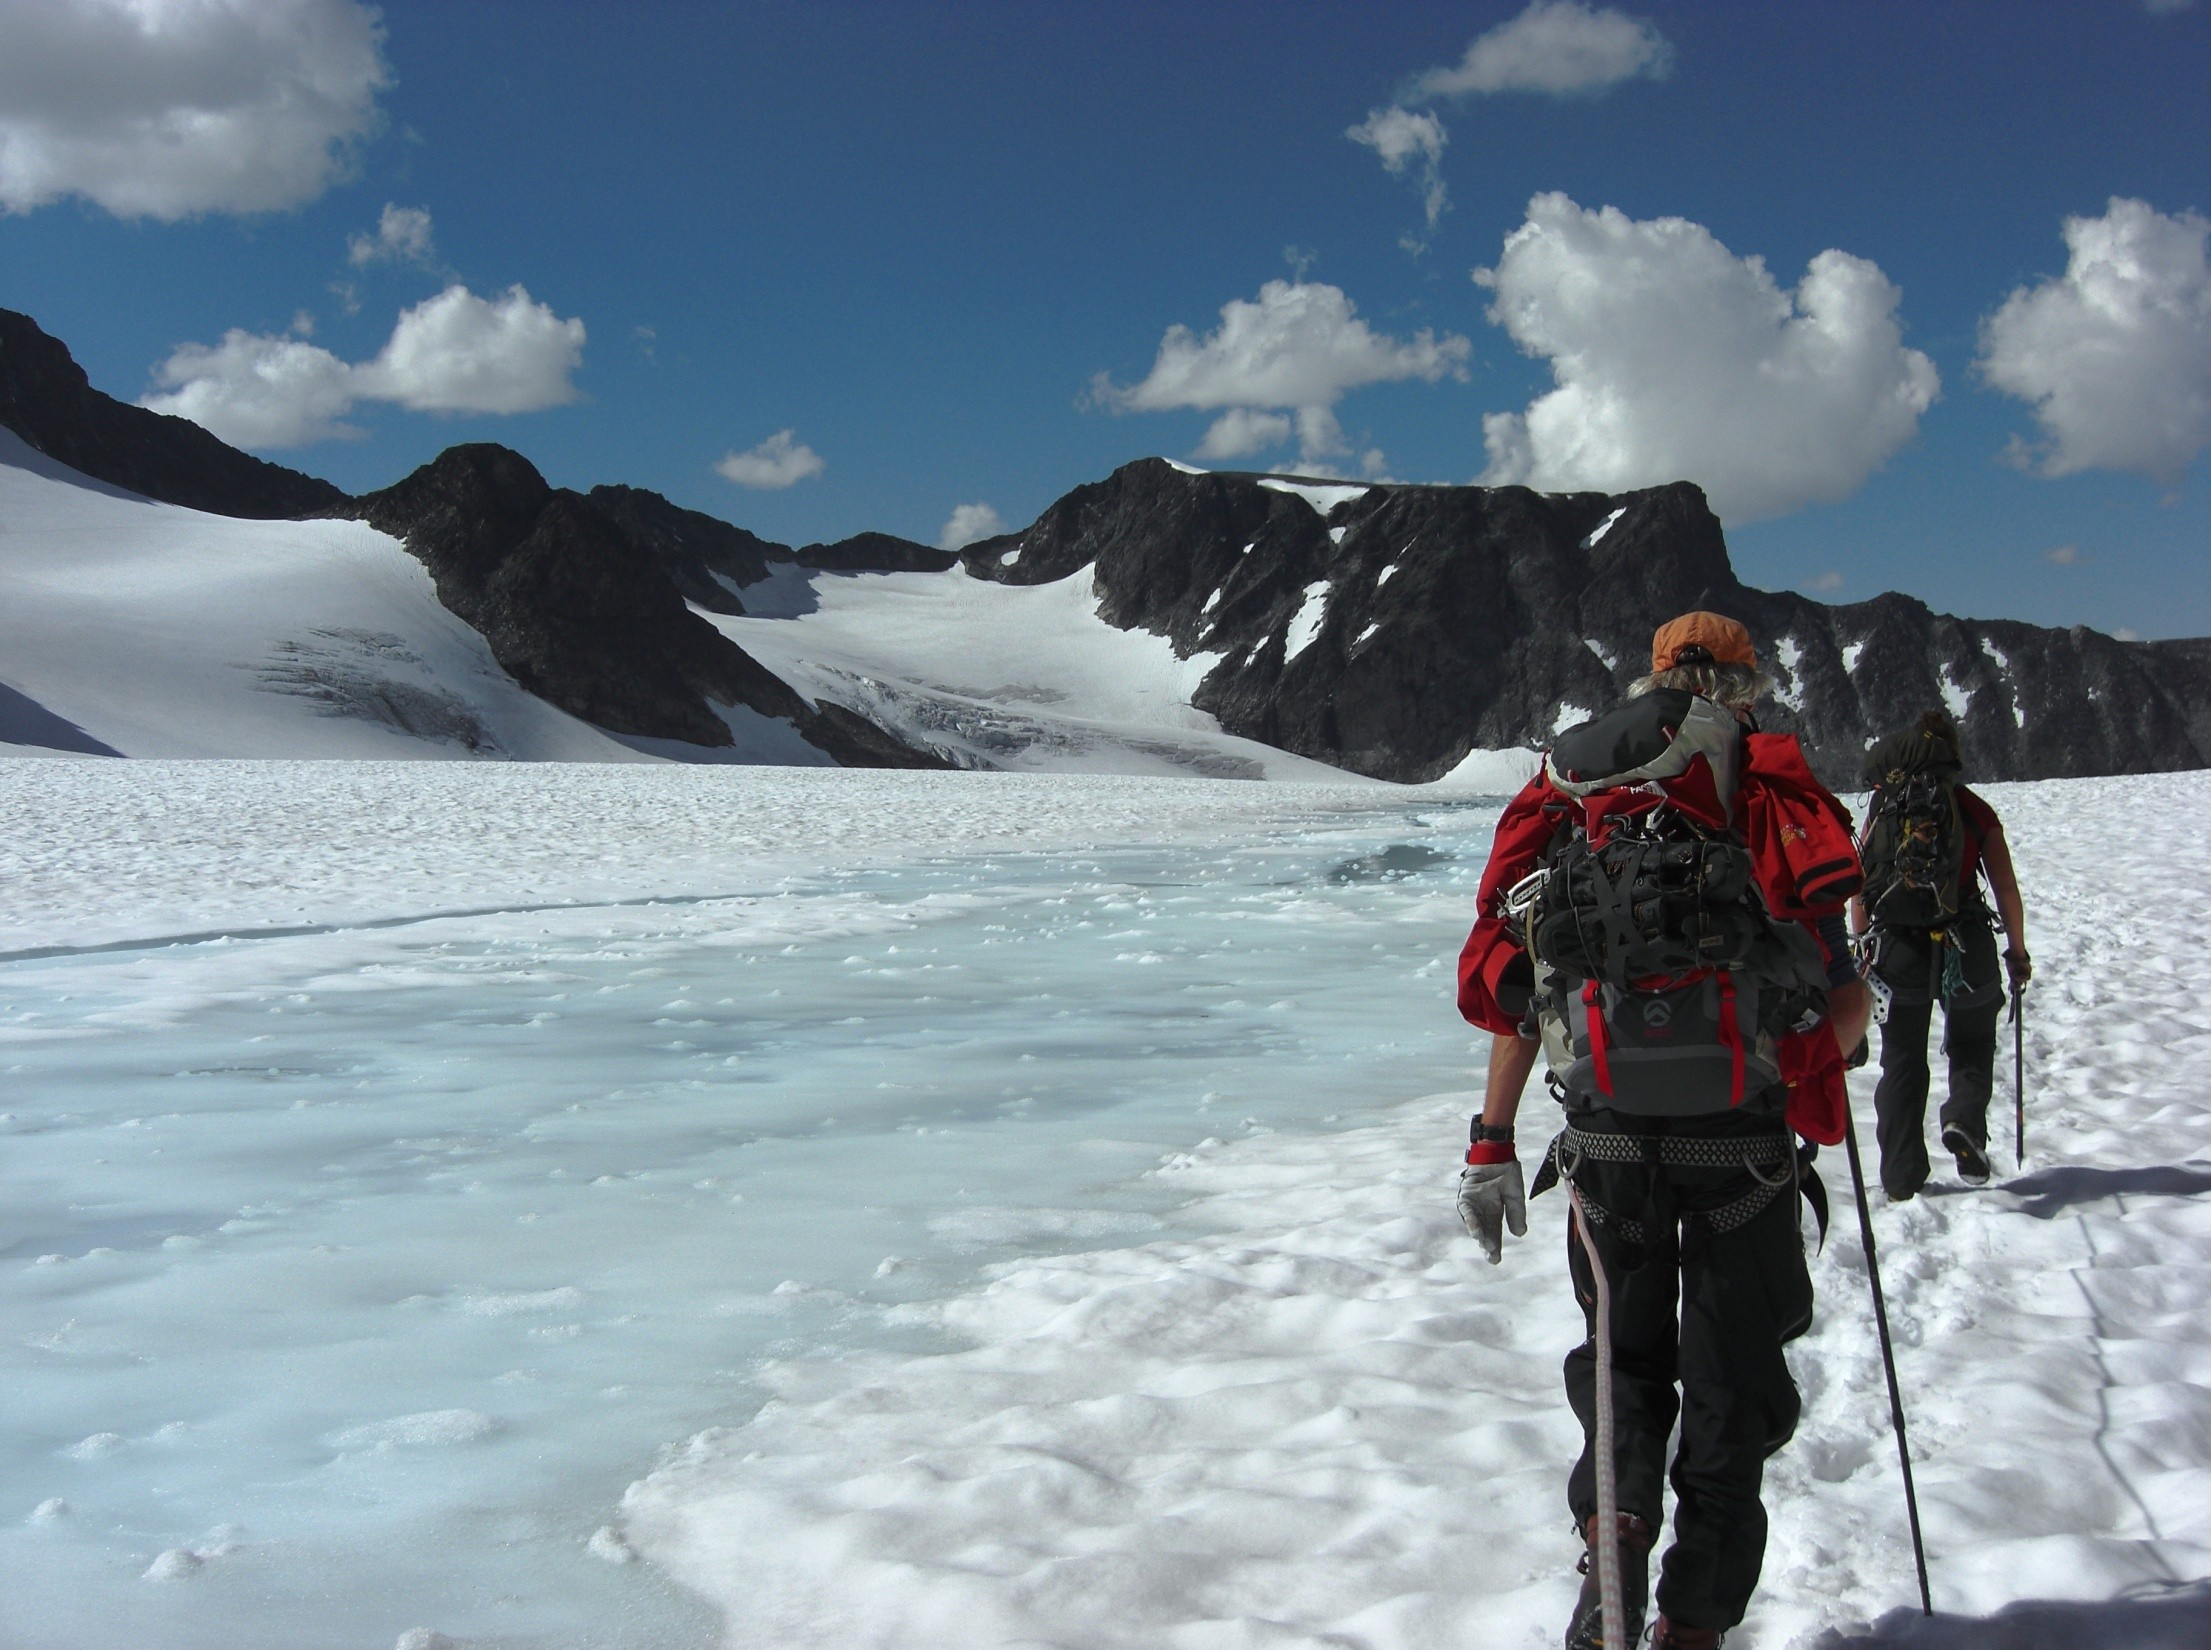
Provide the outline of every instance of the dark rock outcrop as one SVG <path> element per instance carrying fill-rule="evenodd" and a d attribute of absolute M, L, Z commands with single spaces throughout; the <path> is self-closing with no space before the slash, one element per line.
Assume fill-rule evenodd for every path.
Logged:
<path fill-rule="evenodd" d="M 655 553 L 587 495 L 550 487 L 527 459 L 499 445 L 458 445 L 389 488 L 356 499 L 344 512 L 399 538 L 430 571 L 441 603 L 485 636 L 500 664 L 525 688 L 573 715 L 617 733 L 723 748 L 734 740 L 712 703 L 744 707 L 791 722 L 807 740 L 848 766 L 948 766 L 935 754 L 916 750 L 841 707 L 816 708 L 689 608 Z"/>
<path fill-rule="evenodd" d="M 971 576 L 1032 585 L 1091 568 L 1106 622 L 1168 636 L 1179 655 L 1219 654 L 1193 699 L 1232 732 L 1375 777 L 1420 781 L 1450 771 L 1470 750 L 1541 746 L 1563 724 L 1610 702 L 1646 667 L 1649 634 L 1666 617 L 1699 606 L 1747 623 L 1778 686 L 1765 725 L 1802 734 L 1815 767 L 1832 783 L 1855 787 L 1866 743 L 1928 707 L 1948 706 L 1962 725 L 1971 772 L 1990 780 L 2202 767 L 2211 753 L 2211 642 L 2126 643 L 2093 631 L 1950 618 L 1898 594 L 1840 607 L 1742 585 L 1700 490 L 1684 482 L 1623 495 L 1542 495 L 1523 488 L 1363 486 L 1240 474 L 1197 474 L 1147 459 L 1063 497 L 1028 529 L 969 547 L 961 556 Z"/>
<path fill-rule="evenodd" d="M 586 499 L 627 533 L 659 566 L 686 600 L 712 611 L 735 615 L 746 611 L 732 588 L 756 583 L 768 576 L 773 562 L 794 560 L 794 551 L 709 515 L 677 506 L 658 493 L 619 484 L 593 487 Z"/>
<path fill-rule="evenodd" d="M 348 495 L 329 482 L 241 453 L 195 423 L 121 402 L 93 388 L 67 348 L 25 315 L 0 308 L 0 423 L 41 453 L 89 477 L 159 501 L 235 517 L 273 520 L 331 511 L 345 502 Z"/>
<path fill-rule="evenodd" d="M 806 568 L 838 572 L 943 572 L 958 564 L 959 555 L 879 532 L 865 532 L 832 544 L 810 544 L 784 554 Z"/>

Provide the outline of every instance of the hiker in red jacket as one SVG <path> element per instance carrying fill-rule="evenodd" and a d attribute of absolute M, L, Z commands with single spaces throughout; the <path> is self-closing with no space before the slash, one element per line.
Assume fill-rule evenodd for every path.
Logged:
<path fill-rule="evenodd" d="M 1761 1569 L 1767 1522 L 1760 1498 L 1764 1462 L 1793 1435 L 1800 1403 L 1781 1348 L 1809 1326 L 1813 1301 L 1796 1206 L 1811 1154 L 1791 1134 L 1830 1144 L 1842 1138 L 1844 1058 L 1861 1042 L 1871 1008 L 1841 918 L 1861 879 L 1847 812 L 1809 771 L 1794 737 L 1757 733 L 1750 710 L 1766 688 L 1748 632 L 1733 620 L 1698 611 L 1659 628 L 1651 668 L 1621 707 L 1564 734 L 1500 820 L 1460 968 L 1460 1011 L 1492 1034 L 1483 1111 L 1473 1124 L 1459 1196 L 1460 1217 L 1496 1263 L 1506 1230 L 1525 1235 L 1525 1199 L 1513 1131 L 1523 1089 L 1542 1048 L 1567 1125 L 1546 1154 L 1536 1195 L 1563 1174 L 1585 1206 L 1610 1290 L 1619 1548 L 1632 1644 L 1640 1636 L 1674 1426 L 1675 1533 L 1657 1581 L 1653 1649 L 1706 1650 L 1741 1620 Z M 1591 1561 L 1565 1642 L 1573 1650 L 1605 1644 L 1596 1583 L 1595 1276 L 1571 1240 L 1569 1263 L 1592 1337 L 1566 1356 L 1565 1385 L 1586 1437 L 1567 1495 Z"/>
<path fill-rule="evenodd" d="M 1866 779 L 1872 793 L 1860 848 L 1867 884 L 1850 909 L 1870 974 L 1885 1002 L 1880 1041 L 1882 1074 L 1875 1099 L 1883 1187 L 1892 1201 L 1909 1200 L 1925 1184 L 1930 1172 L 1924 1125 L 1930 1078 L 1927 1043 L 1935 1003 L 1943 1006 L 1950 1089 L 1940 1112 L 1940 1135 L 1964 1184 L 1981 1185 L 1990 1178 L 1987 1116 L 1993 1088 L 1998 1025 L 2007 981 L 2015 993 L 2032 977 L 2022 901 L 2002 825 L 1993 807 L 1957 780 L 1963 766 L 1958 730 L 1948 715 L 1929 710 L 1917 723 L 1875 744 L 1866 757 Z M 1993 925 L 1999 918 L 2006 934 L 2001 975 Z M 1985 874 L 1995 910 L 1980 889 Z"/>

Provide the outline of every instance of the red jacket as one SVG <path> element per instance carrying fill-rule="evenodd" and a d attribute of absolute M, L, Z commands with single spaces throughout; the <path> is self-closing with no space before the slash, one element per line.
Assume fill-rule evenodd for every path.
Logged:
<path fill-rule="evenodd" d="M 1734 822 L 1749 849 L 1768 909 L 1776 918 L 1808 922 L 1840 911 L 1863 882 L 1848 810 L 1812 775 L 1794 735 L 1750 734 L 1734 804 Z M 1498 825 L 1477 898 L 1477 920 L 1460 954 L 1458 1005 L 1465 1019 L 1496 1034 L 1517 1033 L 1520 1019 L 1499 1006 L 1498 991 L 1507 969 L 1524 956 L 1501 914 L 1504 895 L 1534 868 L 1555 839 L 1573 827 L 1580 804 L 1554 789 L 1541 773 L 1509 803 Z M 1843 1063 L 1824 1024 L 1809 1033 L 1786 1033 L 1777 1052 L 1790 1091 L 1788 1121 L 1798 1133 L 1826 1145 L 1840 1141 L 1846 1109 Z"/>

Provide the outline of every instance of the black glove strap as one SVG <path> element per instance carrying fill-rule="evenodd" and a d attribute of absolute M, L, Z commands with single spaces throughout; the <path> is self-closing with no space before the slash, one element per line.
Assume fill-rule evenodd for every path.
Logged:
<path fill-rule="evenodd" d="M 1495 1143 L 1510 1145 L 1514 1143 L 1514 1130 L 1512 1126 L 1490 1126 L 1476 1118 L 1471 1123 L 1469 1135 L 1470 1144 Z"/>

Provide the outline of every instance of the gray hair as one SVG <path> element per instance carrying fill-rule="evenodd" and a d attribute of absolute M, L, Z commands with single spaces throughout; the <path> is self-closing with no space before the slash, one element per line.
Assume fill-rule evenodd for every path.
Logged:
<path fill-rule="evenodd" d="M 1659 689 L 1680 689 L 1715 702 L 1730 710 L 1748 710 L 1772 689 L 1772 680 L 1754 666 L 1730 663 L 1700 662 L 1680 664 L 1639 678 L 1628 688 L 1630 698 Z"/>

